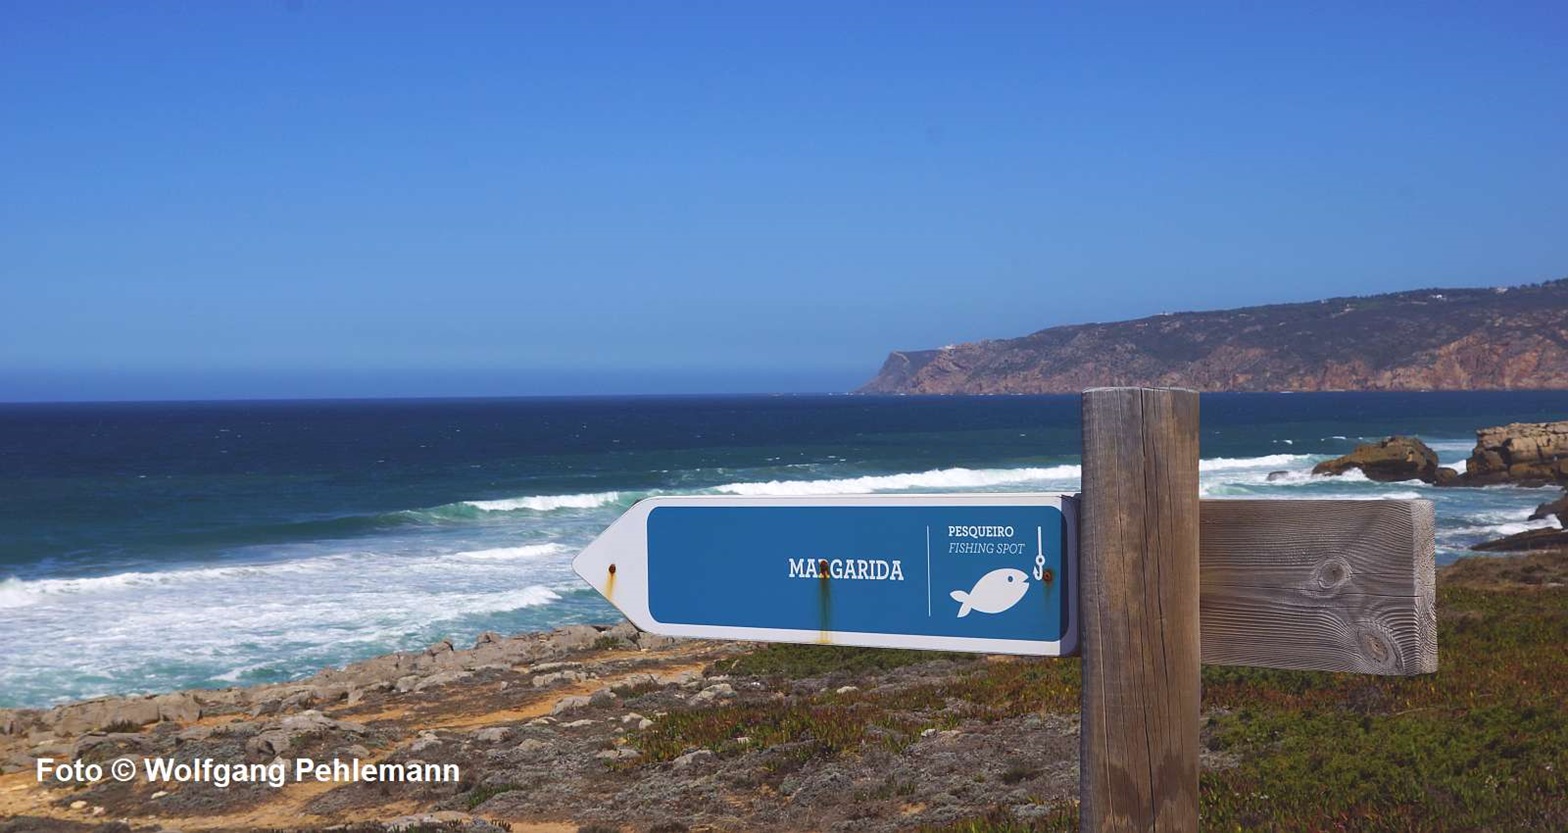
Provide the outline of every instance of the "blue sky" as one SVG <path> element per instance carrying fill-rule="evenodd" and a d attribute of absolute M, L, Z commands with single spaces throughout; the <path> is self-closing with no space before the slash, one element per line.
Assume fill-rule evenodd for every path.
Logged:
<path fill-rule="evenodd" d="M 1530 283 L 1568 275 L 1568 14 L 1561 5 L 1236 4 L 523 2 L 3 2 L 0 20 L 0 399 L 847 390 L 872 375 L 888 350 L 1014 336 L 1056 324 L 1420 287 Z"/>

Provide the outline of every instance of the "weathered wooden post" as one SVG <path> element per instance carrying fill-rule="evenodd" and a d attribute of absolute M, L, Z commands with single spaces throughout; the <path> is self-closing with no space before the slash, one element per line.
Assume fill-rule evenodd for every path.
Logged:
<path fill-rule="evenodd" d="M 1081 744 L 1081 829 L 1085 831 L 1196 831 L 1198 819 L 1198 747 L 1200 676 L 1199 605 L 1198 394 L 1187 390 L 1110 388 L 1087 391 L 1083 398 L 1083 489 L 1080 548 L 1083 676 Z"/>

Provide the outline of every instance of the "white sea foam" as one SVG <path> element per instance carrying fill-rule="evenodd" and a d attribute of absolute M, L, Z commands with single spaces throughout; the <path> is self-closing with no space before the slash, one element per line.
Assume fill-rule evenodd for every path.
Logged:
<path fill-rule="evenodd" d="M 204 680 L 216 684 L 279 680 L 329 665 L 399 649 L 419 647 L 445 635 L 470 635 L 484 629 L 515 630 L 606 617 L 603 605 L 584 610 L 586 595 L 579 593 L 563 613 L 525 613 L 562 606 L 568 593 L 580 590 L 568 558 L 592 536 L 591 528 L 564 533 L 555 540 L 513 543 L 520 534 L 538 536 L 537 524 L 472 527 L 456 535 L 441 526 L 356 541 L 317 541 L 231 551 L 230 559 L 254 558 L 249 562 L 154 571 L 136 570 L 101 577 L 0 580 L 0 620 L 7 631 L 29 634 L 29 641 L 15 644 L 0 668 L 0 688 L 21 703 L 180 687 Z"/>
<path fill-rule="evenodd" d="M 1450 467 L 1462 472 L 1465 468 L 1465 464 L 1474 449 L 1475 444 L 1474 440 L 1434 440 L 1426 443 L 1438 456 L 1440 466 Z"/>
<path fill-rule="evenodd" d="M 595 508 L 619 501 L 621 497 L 621 492 L 604 492 L 602 493 L 532 496 L 491 500 L 464 501 L 463 505 L 489 512 L 507 512 L 523 510 L 543 512 L 565 509 L 588 509 Z"/>
<path fill-rule="evenodd" d="M 212 679 L 219 681 L 231 683 L 238 683 L 243 675 L 252 672 L 258 671 L 268 667 L 269 663 L 255 663 L 236 667 L 224 673 L 212 675 Z"/>
<path fill-rule="evenodd" d="M 500 561 L 535 558 L 565 552 L 569 549 L 557 543 L 495 548 L 454 553 L 450 558 L 474 561 Z"/>
<path fill-rule="evenodd" d="M 26 581 L 11 577 L 0 584 L 0 608 L 15 608 L 46 601 L 52 597 L 137 591 L 142 592 L 180 585 L 209 584 L 226 580 L 245 580 L 269 574 L 298 573 L 332 569 L 330 562 L 340 560 L 335 558 L 273 564 L 146 572 L 126 572 L 107 576 L 63 579 L 45 579 Z"/>
<path fill-rule="evenodd" d="M 1199 472 L 1214 472 L 1244 469 L 1280 469 L 1290 466 L 1305 464 L 1314 458 L 1310 455 L 1288 454 L 1274 454 L 1250 458 L 1217 458 L 1203 459 L 1199 461 Z"/>
<path fill-rule="evenodd" d="M 1508 536 L 1536 529 L 1554 528 L 1557 524 L 1550 519 L 1538 521 L 1527 521 L 1503 523 L 1491 525 L 1470 527 L 1462 531 L 1466 533 L 1479 536 L 1483 540 Z"/>
<path fill-rule="evenodd" d="M 872 475 L 852 478 L 731 483 L 714 487 L 714 491 L 729 494 L 752 496 L 805 496 L 866 493 L 911 490 L 982 490 L 989 487 L 1030 483 L 1074 483 L 1081 478 L 1081 467 L 1077 465 L 1007 469 L 980 469 L 954 468 L 885 475 Z"/>
<path fill-rule="evenodd" d="M 1462 519 L 1470 523 L 1482 525 L 1513 522 L 1524 522 L 1533 512 L 1532 507 L 1521 506 L 1513 508 L 1499 509 L 1468 513 L 1464 515 Z"/>
<path fill-rule="evenodd" d="M 1063 464 L 1058 466 L 984 469 L 954 468 L 846 478 L 738 482 L 712 487 L 715 492 L 749 496 L 807 496 L 917 490 L 981 491 L 1003 486 L 1035 485 L 1043 489 L 1076 490 L 1082 478 L 1081 465 Z M 1315 459 L 1312 455 L 1275 454 L 1248 458 L 1213 458 L 1199 461 L 1200 472 L 1208 478 L 1239 477 L 1263 482 L 1270 472 L 1288 467 L 1304 467 Z"/>
<path fill-rule="evenodd" d="M 556 542 L 445 553 L 431 552 L 412 557 L 362 552 L 346 552 L 267 563 L 238 564 L 230 566 L 143 572 L 133 571 L 98 577 L 26 580 L 11 578 L 0 581 L 0 609 L 16 608 L 53 601 L 79 604 L 78 597 L 133 594 L 210 592 L 225 586 L 295 585 L 306 586 L 330 577 L 334 585 L 339 581 L 350 587 L 356 578 L 386 570 L 405 575 L 425 571 L 451 571 L 453 561 L 496 562 L 538 558 L 572 552 L 571 548 Z"/>
<path fill-rule="evenodd" d="M 547 587 L 535 585 L 513 591 L 493 594 L 481 601 L 468 606 L 463 610 L 463 614 L 487 613 L 547 605 L 563 598 L 560 594 Z"/>
<path fill-rule="evenodd" d="M 24 583 L 20 579 L 12 578 L 0 579 L 0 609 L 19 607 L 32 603 L 33 597 Z"/>

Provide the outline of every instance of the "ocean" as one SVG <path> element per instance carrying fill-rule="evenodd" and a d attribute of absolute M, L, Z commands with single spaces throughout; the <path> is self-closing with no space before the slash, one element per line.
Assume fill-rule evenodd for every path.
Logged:
<path fill-rule="evenodd" d="M 1076 491 L 1079 478 L 1079 397 L 886 397 L 774 396 L 0 405 L 0 706 L 41 706 L 91 696 L 271 682 L 449 637 L 461 646 L 487 630 L 513 632 L 616 619 L 614 611 L 571 573 L 570 559 L 633 501 L 654 494 L 804 495 L 853 492 Z M 1435 489 L 1416 482 L 1378 484 L 1359 476 L 1312 478 L 1311 465 L 1392 433 L 1418 434 L 1450 465 L 1462 468 L 1479 426 L 1568 418 L 1568 392 L 1212 394 L 1202 396 L 1201 490 L 1205 497 L 1330 498 L 1430 498 L 1437 504 L 1439 564 L 1459 558 L 1470 544 L 1551 522 L 1525 522 L 1530 511 L 1556 491 L 1507 487 Z"/>

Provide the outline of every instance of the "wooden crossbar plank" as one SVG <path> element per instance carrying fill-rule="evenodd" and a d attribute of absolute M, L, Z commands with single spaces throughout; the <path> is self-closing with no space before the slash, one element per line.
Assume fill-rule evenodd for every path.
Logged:
<path fill-rule="evenodd" d="M 1203 663 L 1399 675 L 1433 673 L 1437 666 L 1433 537 L 1434 513 L 1431 502 L 1422 500 L 1345 501 L 1244 500 L 1205 500 L 1200 502 L 1200 621 Z"/>

